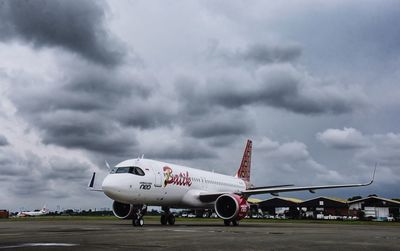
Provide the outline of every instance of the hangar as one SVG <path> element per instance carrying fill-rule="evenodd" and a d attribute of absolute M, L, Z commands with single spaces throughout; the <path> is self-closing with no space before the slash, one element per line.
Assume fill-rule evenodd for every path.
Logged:
<path fill-rule="evenodd" d="M 259 208 L 265 213 L 275 216 L 275 215 L 288 217 L 289 218 L 299 218 L 300 214 L 300 211 L 299 204 L 304 201 L 294 198 L 278 197 L 274 197 L 269 199 L 259 202 Z"/>
<path fill-rule="evenodd" d="M 261 201 L 258 204 L 259 209 L 265 214 L 281 218 L 303 218 L 326 219 L 359 219 L 388 221 L 393 220 L 400 220 L 400 201 L 378 197 L 379 196 L 370 196 L 351 201 L 335 198 L 321 196 L 304 201 L 295 198 L 275 197 Z"/>
<path fill-rule="evenodd" d="M 319 196 L 321 197 L 314 198 L 303 202 L 298 205 L 305 210 L 305 216 L 308 218 L 319 218 L 330 215 L 333 216 L 347 216 L 349 212 L 348 209 L 347 201 L 342 199 Z"/>
<path fill-rule="evenodd" d="M 250 206 L 250 210 L 249 214 L 250 218 L 261 218 L 263 217 L 263 213 L 260 208 L 259 205 L 262 200 L 255 198 L 249 198 L 248 201 Z"/>
<path fill-rule="evenodd" d="M 367 219 L 388 220 L 399 219 L 400 213 L 400 202 L 395 200 L 388 199 L 375 196 L 370 196 L 368 197 L 348 202 L 349 210 L 355 210 L 363 212 L 363 216 Z"/>

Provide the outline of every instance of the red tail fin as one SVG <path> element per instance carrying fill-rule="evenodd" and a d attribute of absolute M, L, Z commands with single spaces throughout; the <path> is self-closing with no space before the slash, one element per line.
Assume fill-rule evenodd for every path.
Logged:
<path fill-rule="evenodd" d="M 246 148 L 245 149 L 240 167 L 236 175 L 236 177 L 240 178 L 246 182 L 246 183 L 250 183 L 250 178 L 251 160 L 252 146 L 252 142 L 251 140 L 247 140 Z"/>

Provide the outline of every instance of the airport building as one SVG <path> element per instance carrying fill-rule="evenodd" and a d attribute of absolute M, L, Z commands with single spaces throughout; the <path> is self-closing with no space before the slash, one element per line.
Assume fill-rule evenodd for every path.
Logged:
<path fill-rule="evenodd" d="M 357 211 L 362 212 L 364 218 L 368 219 L 387 220 L 392 220 L 400 218 L 400 202 L 393 200 L 379 197 L 375 196 L 368 197 L 348 202 L 349 211 Z"/>
<path fill-rule="evenodd" d="M 0 218 L 9 218 L 9 214 L 8 210 L 0 210 Z"/>
<path fill-rule="evenodd" d="M 263 215 L 262 211 L 261 211 L 259 206 L 262 201 L 262 200 L 254 198 L 250 198 L 249 197 L 248 202 L 250 206 L 250 210 L 249 214 L 250 218 L 259 218 L 263 216 Z"/>
<path fill-rule="evenodd" d="M 392 200 L 375 196 L 371 196 L 351 201 L 335 198 L 321 196 L 304 201 L 295 198 L 275 197 L 262 201 L 258 203 L 258 208 L 262 211 L 264 215 L 276 218 L 302 218 L 325 219 L 346 219 L 387 220 L 400 220 L 400 201 Z"/>
<path fill-rule="evenodd" d="M 299 205 L 302 201 L 302 200 L 294 198 L 278 197 L 275 197 L 259 202 L 259 207 L 264 213 L 265 214 L 272 216 L 284 217 L 291 218 L 298 218 L 300 215 L 300 210 Z"/>
<path fill-rule="evenodd" d="M 321 197 L 314 198 L 303 202 L 299 204 L 299 205 L 304 213 L 303 215 L 307 218 L 314 218 L 321 219 L 325 216 L 339 217 L 348 216 L 349 214 L 348 208 L 347 201 L 342 199 L 319 196 Z"/>

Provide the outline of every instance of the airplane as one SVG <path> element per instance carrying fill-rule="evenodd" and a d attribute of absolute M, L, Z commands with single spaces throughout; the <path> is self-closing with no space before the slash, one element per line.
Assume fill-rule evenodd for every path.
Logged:
<path fill-rule="evenodd" d="M 235 177 L 188 167 L 144 158 L 130 159 L 120 162 L 112 170 L 106 161 L 110 172 L 103 181 L 101 188 L 94 188 L 96 172 L 94 172 L 88 186 L 89 190 L 100 191 L 113 200 L 112 210 L 115 216 L 120 219 L 132 219 L 132 226 L 143 226 L 144 222 L 143 217 L 147 210 L 147 206 L 161 206 L 163 212 L 160 219 L 161 225 L 175 225 L 175 216 L 170 212 L 170 208 L 214 209 L 218 217 L 223 219 L 225 226 L 237 226 L 239 221 L 247 215 L 249 208 L 248 198 L 252 195 L 261 194 L 268 194 L 277 195 L 282 192 L 303 191 L 315 192 L 315 190 L 326 189 L 367 186 L 372 184 L 375 176 L 376 166 L 371 181 L 367 183 L 313 186 L 280 185 L 257 187 L 251 184 L 250 179 L 252 147 L 252 141 L 248 139 L 241 163 Z"/>
<path fill-rule="evenodd" d="M 18 217 L 23 217 L 32 216 L 30 217 L 36 216 L 40 216 L 45 215 L 49 213 L 49 211 L 46 207 L 46 205 L 44 205 L 42 209 L 38 211 L 23 211 L 18 213 L 17 216 Z"/>

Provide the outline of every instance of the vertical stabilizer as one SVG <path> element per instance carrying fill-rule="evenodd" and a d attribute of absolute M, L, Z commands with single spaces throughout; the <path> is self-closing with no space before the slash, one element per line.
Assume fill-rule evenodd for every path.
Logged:
<path fill-rule="evenodd" d="M 46 204 L 44 204 L 42 209 L 41 212 L 43 213 L 47 213 L 48 211 Z"/>
<path fill-rule="evenodd" d="M 240 168 L 239 168 L 235 177 L 241 178 L 243 180 L 248 184 L 250 184 L 250 178 L 251 160 L 252 146 L 252 142 L 251 140 L 247 140 L 246 148 L 245 149 L 241 163 Z"/>

